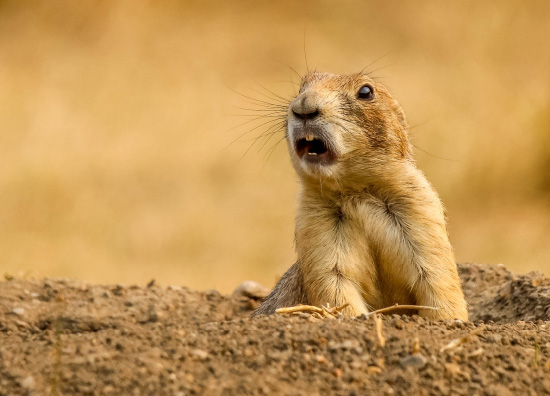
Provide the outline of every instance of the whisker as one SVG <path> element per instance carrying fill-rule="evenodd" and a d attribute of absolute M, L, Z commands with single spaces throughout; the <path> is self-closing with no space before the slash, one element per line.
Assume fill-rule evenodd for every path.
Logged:
<path fill-rule="evenodd" d="M 272 136 L 278 134 L 283 130 L 283 126 L 282 125 L 277 128 L 273 130 L 268 133 L 264 132 L 261 136 L 259 136 L 252 138 L 244 140 L 240 140 L 240 142 L 249 142 L 253 141 L 256 142 L 268 136 Z"/>
<path fill-rule="evenodd" d="M 303 41 L 303 45 L 304 55 L 306 66 L 307 74 L 310 74 L 308 63 L 306 48 L 306 27 L 304 27 Z"/>
<path fill-rule="evenodd" d="M 298 84 L 292 80 L 278 80 L 274 82 L 281 83 L 287 83 L 295 85 L 299 87 L 299 84 Z"/>
<path fill-rule="evenodd" d="M 417 149 L 433 157 L 438 159 L 450 161 L 455 162 L 459 162 L 462 160 L 449 158 L 442 157 L 432 154 L 425 150 L 417 146 L 413 143 L 411 141 L 411 145 Z"/>
<path fill-rule="evenodd" d="M 266 122 L 256 126 L 253 128 L 241 134 L 234 140 L 230 143 L 230 145 L 233 144 L 238 141 L 244 136 L 250 133 L 251 133 L 261 127 L 269 124 L 270 123 L 274 122 L 274 120 L 270 120 Z M 277 125 L 279 124 L 275 124 L 273 125 Z"/>
<path fill-rule="evenodd" d="M 270 149 L 268 153 L 267 157 L 261 170 L 260 169 L 260 173 L 262 171 L 269 160 L 271 156 L 281 141 L 282 141 L 287 137 L 285 136 L 284 136 L 275 143 Z"/>
<path fill-rule="evenodd" d="M 370 76 L 371 74 L 386 68 L 392 66 L 394 66 L 394 64 L 386 64 L 388 65 L 384 65 L 378 68 L 373 70 L 370 70 L 366 73 Z"/>
<path fill-rule="evenodd" d="M 284 97 L 270 90 L 263 85 L 257 81 L 253 79 L 253 81 L 272 96 L 269 96 L 264 94 L 264 96 L 271 98 L 272 98 L 277 101 L 286 105 L 287 107 L 290 100 L 290 99 Z M 258 92 L 258 93 L 262 94 L 259 92 Z"/>
<path fill-rule="evenodd" d="M 282 110 L 287 108 L 287 105 L 277 104 L 269 104 L 253 102 L 245 100 L 244 101 L 244 102 L 250 105 L 259 107 L 260 108 L 269 109 L 273 109 Z"/>
<path fill-rule="evenodd" d="M 302 75 L 295 70 L 294 68 L 289 65 L 286 65 L 289 69 L 297 75 L 300 80 L 302 79 Z"/>
<path fill-rule="evenodd" d="M 242 158 L 251 150 L 254 145 L 265 137 L 270 135 L 269 131 L 275 128 L 276 129 L 282 128 L 284 126 L 283 121 L 280 122 L 271 126 L 265 131 L 257 137 L 255 138 L 253 142 L 248 148 L 245 153 L 244 153 Z M 261 125 L 256 127 L 252 130 L 245 133 L 249 133 L 258 128 L 261 126 L 265 125 L 267 123 L 265 123 Z"/>
<path fill-rule="evenodd" d="M 280 126 L 280 127 L 267 134 L 268 137 L 263 144 L 259 147 L 258 152 L 260 152 L 271 139 L 275 133 L 279 132 L 282 128 L 282 126 Z M 271 128 L 273 128 L 272 126 Z"/>
<path fill-rule="evenodd" d="M 255 98 L 254 98 L 238 92 L 230 88 L 233 92 L 240 96 L 253 101 L 256 104 L 262 104 L 270 106 L 276 106 L 276 104 Z"/>
<path fill-rule="evenodd" d="M 291 100 L 271 90 L 261 83 L 252 79 L 259 89 L 251 89 L 252 95 L 238 92 L 232 89 L 230 89 L 245 101 L 249 105 L 241 106 L 235 106 L 233 107 L 246 113 L 244 114 L 235 114 L 249 119 L 233 128 L 246 126 L 247 130 L 242 133 L 230 143 L 241 142 L 250 142 L 240 159 L 241 161 L 253 148 L 257 148 L 257 152 L 262 152 L 269 146 L 266 153 L 268 161 L 279 142 L 286 138 L 287 134 L 287 127 L 286 129 L 288 107 Z M 270 145 L 273 140 L 274 135 L 282 136 L 273 146 Z M 250 139 L 245 137 L 252 135 Z"/>
<path fill-rule="evenodd" d="M 256 114 L 256 117 L 252 119 L 250 119 L 244 122 L 234 126 L 226 130 L 228 131 L 225 132 L 228 132 L 232 130 L 250 123 L 260 119 L 262 119 L 266 117 L 263 115 L 257 116 Z M 233 115 L 236 116 L 241 116 L 239 117 L 245 116 L 249 116 L 247 115 Z M 276 121 L 275 119 L 271 119 L 273 120 L 269 120 L 272 122 Z"/>
<path fill-rule="evenodd" d="M 281 121 L 270 126 L 263 132 L 258 136 L 257 135 L 256 139 L 259 139 L 263 137 L 277 132 L 279 130 L 284 128 L 282 127 L 285 127 L 286 123 L 285 121 Z"/>
<path fill-rule="evenodd" d="M 364 71 L 373 65 L 377 62 L 389 55 L 389 54 L 393 52 L 394 51 L 388 51 L 383 55 L 377 58 L 362 69 L 358 74 L 364 74 L 362 73 L 370 74 L 370 72 L 368 71 L 366 72 Z"/>
<path fill-rule="evenodd" d="M 285 111 L 280 110 L 268 109 L 257 109 L 245 108 L 237 106 L 234 106 L 234 108 L 241 110 L 247 111 L 262 112 L 271 112 L 271 114 L 286 114 L 286 109 L 288 108 L 285 108 Z"/>
<path fill-rule="evenodd" d="M 256 126 L 250 130 L 244 133 L 245 134 L 251 133 L 252 132 L 263 126 L 264 126 L 276 121 L 277 120 L 269 120 Z M 282 120 L 281 121 L 282 123 Z"/>
<path fill-rule="evenodd" d="M 227 149 L 234 144 L 238 142 L 245 142 L 253 140 L 257 140 L 261 135 L 255 138 L 251 139 L 241 139 L 246 135 L 263 126 L 268 125 L 272 123 L 276 123 L 268 127 L 270 128 L 276 126 L 283 128 L 285 120 L 281 120 L 277 121 L 276 119 L 271 119 L 266 122 L 256 126 L 253 128 L 242 133 L 225 146 L 222 151 Z M 244 125 L 255 120 L 249 120 L 246 122 L 231 128 L 228 131 Z M 259 120 L 265 117 L 258 117 Z"/>
<path fill-rule="evenodd" d="M 272 103 L 272 106 L 287 106 L 289 102 L 289 101 L 285 99 L 281 99 L 274 97 L 268 95 L 260 91 L 253 89 L 249 89 L 252 91 L 260 95 L 261 95 L 267 99 L 274 101 L 274 103 Z"/>

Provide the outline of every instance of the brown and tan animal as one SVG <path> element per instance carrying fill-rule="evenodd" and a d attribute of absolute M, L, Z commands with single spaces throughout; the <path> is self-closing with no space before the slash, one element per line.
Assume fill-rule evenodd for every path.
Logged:
<path fill-rule="evenodd" d="M 365 74 L 339 75 L 314 72 L 303 77 L 298 95 L 288 105 L 286 136 L 292 162 L 301 182 L 295 232 L 297 261 L 284 275 L 254 315 L 274 313 L 277 308 L 302 304 L 339 306 L 348 303 L 343 315 L 355 316 L 395 304 L 413 304 L 437 307 L 438 311 L 420 310 L 419 314 L 427 317 L 468 319 L 467 307 L 460 284 L 453 252 L 447 234 L 444 209 L 436 193 L 414 161 L 404 112 L 385 87 Z"/>

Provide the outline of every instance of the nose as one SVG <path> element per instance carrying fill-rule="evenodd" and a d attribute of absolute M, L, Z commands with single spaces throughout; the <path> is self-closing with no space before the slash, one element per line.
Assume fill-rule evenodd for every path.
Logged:
<path fill-rule="evenodd" d="M 319 114 L 319 106 L 317 101 L 314 95 L 305 93 L 303 93 L 295 98 L 291 105 L 291 109 L 294 115 L 298 118 L 304 120 L 310 120 L 316 118 Z"/>

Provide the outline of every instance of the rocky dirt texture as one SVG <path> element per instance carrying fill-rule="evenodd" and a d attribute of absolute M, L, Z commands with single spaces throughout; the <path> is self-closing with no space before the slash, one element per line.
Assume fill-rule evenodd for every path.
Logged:
<path fill-rule="evenodd" d="M 461 264 L 460 272 L 471 313 L 471 322 L 426 320 L 417 316 L 388 315 L 353 319 L 315 319 L 306 314 L 248 318 L 258 301 L 241 290 L 232 296 L 224 296 L 215 291 L 198 292 L 182 287 L 159 287 L 152 282 L 146 286 L 103 286 L 62 279 L 29 280 L 15 279 L 0 282 L 0 395 L 109 395 L 253 395 L 276 394 L 299 395 L 358 395 L 369 394 L 392 395 L 550 395 L 550 280 L 538 274 L 513 275 L 502 266 Z"/>

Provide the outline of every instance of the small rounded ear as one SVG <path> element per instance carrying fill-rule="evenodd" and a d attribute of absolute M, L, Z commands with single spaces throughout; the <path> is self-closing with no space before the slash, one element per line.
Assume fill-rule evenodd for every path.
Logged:
<path fill-rule="evenodd" d="M 398 119 L 400 123 L 403 127 L 404 131 L 408 133 L 409 129 L 405 114 L 403 110 L 397 101 L 397 100 L 394 99 L 394 106 Z"/>

